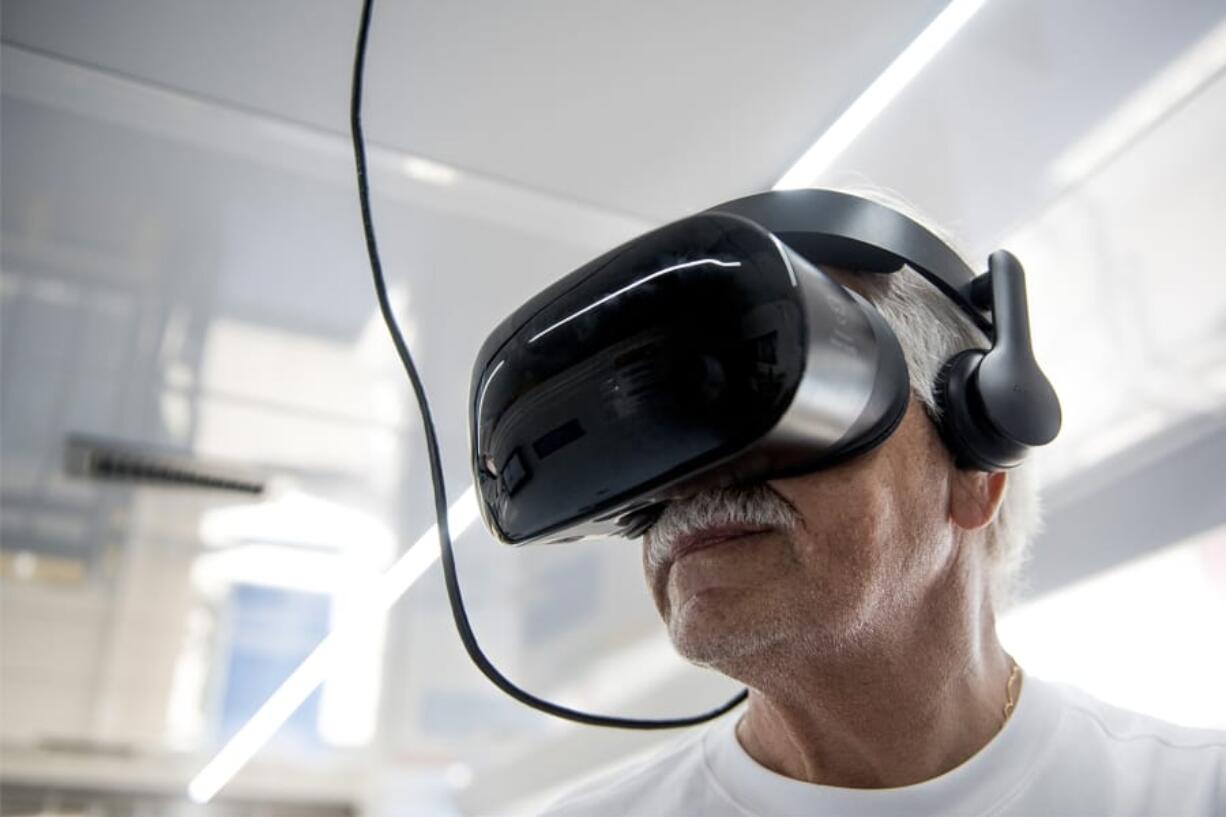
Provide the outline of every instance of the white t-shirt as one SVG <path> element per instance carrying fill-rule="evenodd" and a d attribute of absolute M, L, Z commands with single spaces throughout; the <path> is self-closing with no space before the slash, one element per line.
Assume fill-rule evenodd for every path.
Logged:
<path fill-rule="evenodd" d="M 1226 816 L 1226 733 L 1179 727 L 1107 705 L 1074 688 L 1026 677 L 1015 711 L 1003 729 L 979 753 L 946 774 L 914 785 L 888 789 L 852 789 L 810 784 L 776 774 L 755 762 L 742 748 L 734 733 L 739 713 L 724 718 L 636 768 L 607 777 L 563 797 L 545 813 L 550 817 L 653 817 L 672 815 L 712 817 L 774 817 L 778 815 L 860 817 L 895 815 L 1017 815 L 1053 817 L 1064 815 Z"/>

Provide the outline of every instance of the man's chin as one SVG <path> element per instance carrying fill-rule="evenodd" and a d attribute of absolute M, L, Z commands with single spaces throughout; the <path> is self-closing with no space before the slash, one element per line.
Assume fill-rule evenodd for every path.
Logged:
<path fill-rule="evenodd" d="M 720 615 L 722 611 L 702 610 L 701 601 L 692 601 L 680 610 L 680 614 L 669 622 L 669 635 L 675 649 L 681 657 L 693 664 L 719 670 L 729 669 L 779 644 L 782 634 L 771 628 L 755 627 L 743 617 Z"/>
<path fill-rule="evenodd" d="M 694 665 L 715 670 L 733 677 L 741 675 L 747 664 L 764 655 L 770 647 L 775 646 L 777 642 L 758 634 L 723 633 L 712 637 L 673 636 L 672 640 L 675 649 L 682 658 Z"/>

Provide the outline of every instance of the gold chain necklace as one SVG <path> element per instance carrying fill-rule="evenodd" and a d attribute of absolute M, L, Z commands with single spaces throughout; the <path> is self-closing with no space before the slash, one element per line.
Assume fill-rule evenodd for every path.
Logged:
<path fill-rule="evenodd" d="M 1020 676 L 1020 668 L 1016 662 L 1010 657 L 1012 668 L 1006 684 L 1006 700 L 1003 709 L 1003 720 L 1002 724 L 1008 720 L 1015 707 L 1015 702 L 1013 692 L 1014 681 Z"/>

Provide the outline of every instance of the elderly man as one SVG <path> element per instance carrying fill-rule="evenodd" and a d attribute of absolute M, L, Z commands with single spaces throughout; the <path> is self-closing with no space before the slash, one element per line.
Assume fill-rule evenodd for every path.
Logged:
<path fill-rule="evenodd" d="M 827 271 L 876 305 L 900 339 L 911 375 L 913 397 L 902 424 L 884 444 L 837 467 L 745 488 L 702 493 L 671 503 L 644 539 L 644 566 L 652 594 L 678 653 L 695 664 L 712 668 L 750 688 L 747 706 L 643 765 L 566 796 L 549 815 L 886 815 L 1226 814 L 1226 735 L 1174 726 L 1107 706 L 1076 690 L 1028 677 L 996 639 L 996 612 L 1007 600 L 1012 578 L 1036 523 L 1035 492 L 1024 467 L 1007 475 L 956 468 L 934 424 L 936 368 L 960 349 L 985 345 L 982 337 L 949 301 L 910 270 L 884 276 Z"/>

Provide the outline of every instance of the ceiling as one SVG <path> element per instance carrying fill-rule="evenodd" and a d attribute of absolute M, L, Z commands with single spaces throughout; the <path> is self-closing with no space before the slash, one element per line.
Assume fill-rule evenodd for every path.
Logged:
<path fill-rule="evenodd" d="M 73 479 L 61 468 L 66 435 L 86 432 L 259 470 L 287 512 L 368 532 L 358 541 L 320 522 L 298 540 L 353 568 L 345 580 L 358 588 L 429 526 L 430 504 L 417 413 L 374 307 L 352 178 L 346 116 L 358 4 L 324 0 L 251 3 L 7 0 L 3 7 L 2 261 L 0 331 L 4 604 L 3 739 L 43 769 L 48 741 L 183 757 L 154 775 L 172 789 L 222 738 L 215 716 L 227 706 L 223 670 L 191 662 L 237 640 L 226 622 L 246 611 L 210 594 L 200 558 L 270 542 L 221 524 L 214 512 L 252 502 L 218 494 L 123 488 Z M 468 485 L 466 411 L 470 365 L 487 331 L 527 296 L 608 247 L 665 220 L 771 185 L 944 5 L 933 0 L 745 3 L 390 2 L 377 3 L 367 64 L 366 131 L 371 144 L 375 218 L 392 294 L 431 396 L 452 497 Z M 1226 296 L 1213 282 L 1212 224 L 1226 208 L 1215 146 L 1226 132 L 1221 74 L 1079 178 L 1054 175 L 1052 167 L 1226 17 L 1220 2 L 991 1 L 818 181 L 893 187 L 955 232 L 978 255 L 1007 242 L 1030 264 L 1037 341 L 1065 399 L 1071 426 L 1048 465 L 1064 485 L 1085 479 L 1107 455 L 1125 456 L 1173 425 L 1220 413 Z M 336 765 L 379 759 L 380 786 L 425 791 L 458 762 L 478 771 L 465 801 L 474 812 L 549 783 L 515 771 L 524 755 L 553 758 L 550 774 L 574 773 L 640 745 L 618 735 L 579 737 L 501 699 L 468 666 L 452 635 L 436 575 L 431 572 L 393 612 L 378 678 L 378 729 L 375 743 L 331 755 L 309 796 L 360 797 Z M 655 630 L 633 551 L 611 542 L 564 553 L 498 549 L 478 530 L 462 539 L 461 567 L 479 631 L 517 679 L 580 700 L 662 713 L 725 694 L 719 682 L 670 665 L 636 689 L 607 689 Z M 274 764 L 312 764 L 284 741 L 247 778 L 248 791 L 291 796 Z M 254 582 L 251 563 L 228 557 L 208 563 L 238 584 Z M 331 586 L 322 579 L 261 579 L 306 592 Z M 1167 237 L 1178 262 L 1173 274 L 1146 229 Z M 1191 313 L 1161 283 L 1201 292 Z M 276 541 L 281 566 L 315 564 Z M 1200 356 L 1172 367 L 1175 350 L 1192 345 Z M 1164 389 L 1136 389 L 1163 375 Z M 406 782 L 404 768 L 431 772 Z"/>
<path fill-rule="evenodd" d="M 369 140 L 520 187 L 655 220 L 671 218 L 770 185 L 944 5 L 934 0 L 671 4 L 625 2 L 601 7 L 551 0 L 511 4 L 482 0 L 463 3 L 377 3 L 369 48 L 365 110 Z M 1038 2 L 989 2 L 906 93 L 857 142 L 832 173 L 903 190 L 936 216 L 976 237 L 996 234 L 1029 213 L 1043 166 L 1223 16 L 1215 0 Z M 4 39 L 9 43 L 207 101 L 335 134 L 347 134 L 348 93 L 356 24 L 355 4 L 281 2 L 216 4 L 15 0 L 4 7 Z"/>

